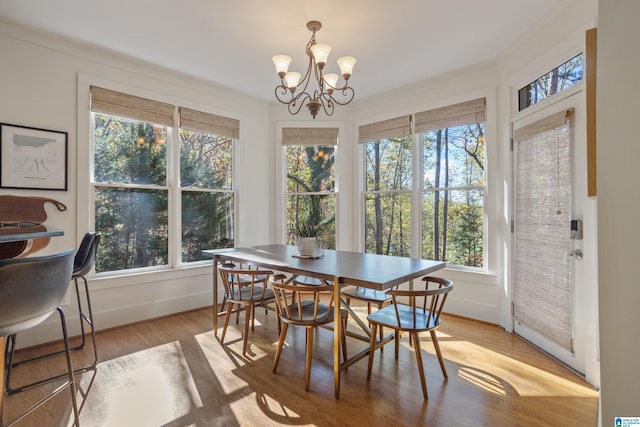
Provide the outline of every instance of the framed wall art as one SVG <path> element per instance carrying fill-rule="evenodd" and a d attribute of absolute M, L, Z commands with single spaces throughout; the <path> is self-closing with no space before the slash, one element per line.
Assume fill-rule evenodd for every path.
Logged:
<path fill-rule="evenodd" d="M 0 188 L 56 190 L 67 191 L 68 133 L 64 132 L 0 123 Z"/>

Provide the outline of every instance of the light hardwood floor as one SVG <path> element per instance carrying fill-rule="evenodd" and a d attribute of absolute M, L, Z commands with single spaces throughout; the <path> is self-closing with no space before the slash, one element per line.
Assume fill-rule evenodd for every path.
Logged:
<path fill-rule="evenodd" d="M 449 376 L 444 380 L 427 333 L 423 341 L 429 396 L 429 402 L 423 400 L 413 350 L 404 336 L 398 362 L 394 360 L 393 344 L 376 354 L 371 382 L 366 381 L 367 359 L 361 360 L 342 375 L 341 399 L 333 398 L 332 355 L 331 331 L 320 329 L 315 347 L 310 392 L 304 392 L 304 332 L 291 327 L 277 374 L 272 374 L 272 362 L 278 338 L 274 313 L 257 310 L 255 331 L 250 332 L 248 356 L 242 357 L 241 325 L 231 324 L 224 345 L 212 334 L 212 309 L 206 308 L 103 331 L 98 334 L 100 365 L 90 388 L 89 383 L 95 373 L 85 373 L 79 379 L 82 389 L 89 392 L 80 414 L 84 426 L 339 426 L 575 426 L 597 426 L 598 394 L 582 378 L 517 337 L 496 326 L 448 315 L 438 333 Z M 67 426 L 71 415 L 68 394 L 63 393 L 24 421 L 23 426 Z M 43 390 L 33 390 L 7 397 L 5 403 L 5 422 L 29 404 Z M 15 374 L 18 381 L 53 372 L 61 367 L 61 360 L 44 362 Z M 365 343 L 348 337 L 350 355 L 365 347 Z M 21 358 L 45 348 L 22 350 Z M 83 354 L 75 354 L 79 364 Z"/>

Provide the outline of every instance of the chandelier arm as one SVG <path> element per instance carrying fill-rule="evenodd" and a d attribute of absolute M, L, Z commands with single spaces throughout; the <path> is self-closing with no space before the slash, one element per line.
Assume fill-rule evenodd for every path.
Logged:
<path fill-rule="evenodd" d="M 298 113 L 301 109 L 304 104 L 305 106 L 305 100 L 307 99 L 311 99 L 310 95 L 306 92 L 302 92 L 297 95 L 291 102 L 287 103 L 288 110 L 290 114 L 294 115 Z"/>
<path fill-rule="evenodd" d="M 276 99 L 280 102 L 284 104 L 287 104 L 293 101 L 295 101 L 293 95 L 289 89 L 285 86 L 284 81 L 279 85 L 277 85 L 275 89 L 275 93 Z M 291 94 L 291 99 L 288 100 L 284 98 L 287 94 Z"/>
<path fill-rule="evenodd" d="M 318 98 L 319 100 L 323 110 L 327 116 L 332 116 L 334 111 L 334 101 L 332 95 L 327 92 L 323 92 Z"/>
<path fill-rule="evenodd" d="M 307 70 L 304 76 L 296 88 L 297 95 L 294 92 L 294 99 L 297 100 L 301 99 L 302 96 L 305 95 L 310 98 L 310 95 L 306 92 L 310 81 L 311 72 L 311 68 L 315 65 L 312 55 L 309 55 L 309 61 Z M 299 88 L 300 92 L 297 92 Z"/>
<path fill-rule="evenodd" d="M 330 96 L 332 100 L 332 101 L 339 105 L 347 105 L 353 100 L 355 93 L 354 89 L 350 87 L 346 86 L 338 90 L 334 90 L 332 94 L 328 96 Z M 338 92 L 340 92 L 342 97 L 344 97 L 343 101 L 337 100 L 334 95 Z"/>

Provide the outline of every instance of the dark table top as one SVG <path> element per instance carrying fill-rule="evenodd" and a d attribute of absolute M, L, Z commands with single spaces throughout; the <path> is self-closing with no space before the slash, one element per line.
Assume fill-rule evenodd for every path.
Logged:
<path fill-rule="evenodd" d="M 321 258 L 307 259 L 297 257 L 299 253 L 296 246 L 275 244 L 251 247 L 216 250 L 206 250 L 202 253 L 213 258 L 229 260 L 257 265 L 262 267 L 295 274 L 315 277 L 325 280 L 332 280 L 336 277 L 340 278 L 340 283 L 361 286 L 381 290 L 387 289 L 415 278 L 429 274 L 446 266 L 445 262 L 439 261 L 334 250 L 325 249 Z"/>
<path fill-rule="evenodd" d="M 40 224 L 34 224 L 25 223 L 21 224 L 4 224 L 0 225 L 0 243 L 20 241 L 38 238 L 43 238 L 47 237 L 60 236 L 64 234 L 63 231 L 52 227 Z"/>

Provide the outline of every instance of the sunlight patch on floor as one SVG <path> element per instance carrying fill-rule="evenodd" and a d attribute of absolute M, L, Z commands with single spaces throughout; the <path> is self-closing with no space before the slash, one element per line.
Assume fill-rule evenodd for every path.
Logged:
<path fill-rule="evenodd" d="M 480 388 L 488 392 L 498 395 L 506 395 L 504 384 L 497 378 L 485 372 L 479 371 L 470 367 L 461 367 L 458 372 L 459 377 Z"/>
<path fill-rule="evenodd" d="M 176 421 L 188 414 L 194 407 L 202 407 L 202 403 L 182 351 L 178 341 L 100 363 L 95 374 L 95 379 L 80 414 L 80 424 L 84 426 L 99 426 L 103 427 L 114 426 L 135 425 L 140 427 L 164 425 Z M 79 387 L 85 390 L 89 387 L 91 374 L 83 374 Z"/>
<path fill-rule="evenodd" d="M 445 359 L 463 366 L 459 368 L 458 376 L 486 390 L 501 394 L 513 392 L 521 396 L 536 397 L 558 396 L 567 397 L 597 397 L 597 392 L 590 388 L 578 383 L 551 373 L 545 370 L 520 361 L 466 341 L 439 342 Z M 481 360 L 492 360 L 492 365 L 483 364 Z M 425 347 L 426 351 L 433 352 L 433 348 Z"/>
<path fill-rule="evenodd" d="M 247 418 L 248 413 L 260 414 L 262 422 L 267 419 L 274 423 L 286 425 L 293 425 L 299 427 L 306 426 L 300 422 L 304 418 L 299 414 L 287 407 L 285 403 L 278 402 L 277 400 L 266 394 L 261 394 L 251 393 L 243 398 L 233 402 L 230 406 L 235 416 L 236 420 L 242 424 L 253 425 L 257 424 L 256 420 Z M 248 411 L 248 407 L 256 407 L 257 412 Z"/>
<path fill-rule="evenodd" d="M 265 357 L 272 357 L 257 345 L 252 345 L 250 340 L 248 346 L 248 351 L 246 356 L 242 356 L 242 348 L 243 344 L 240 331 L 231 330 L 235 328 L 228 327 L 224 345 L 229 357 L 220 357 L 220 344 L 219 340 L 220 332 L 216 338 L 212 332 L 200 334 L 195 337 L 211 367 L 212 374 L 216 377 L 221 387 L 227 395 L 231 394 L 248 387 L 248 383 L 237 375 L 235 373 L 237 369 L 249 364 L 255 363 L 255 360 Z"/>

